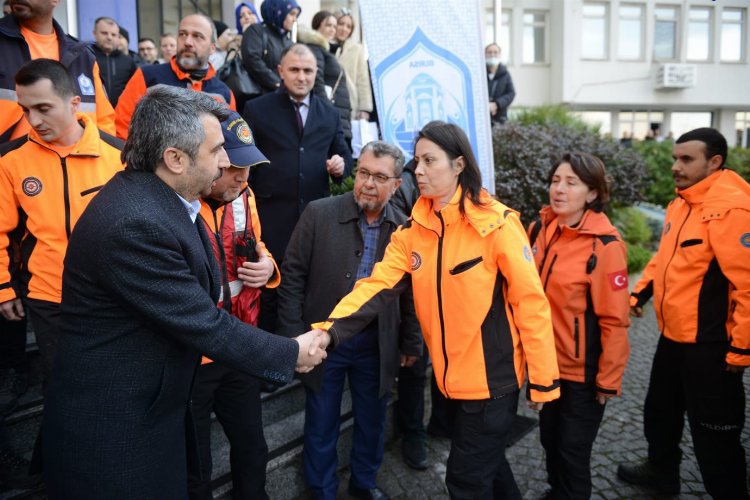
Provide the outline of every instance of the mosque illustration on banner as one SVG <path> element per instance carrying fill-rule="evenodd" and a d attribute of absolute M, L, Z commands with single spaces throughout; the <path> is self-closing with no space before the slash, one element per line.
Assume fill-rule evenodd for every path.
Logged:
<path fill-rule="evenodd" d="M 382 122 L 384 141 L 399 145 L 409 159 L 412 155 L 414 137 L 425 124 L 434 120 L 440 120 L 455 124 L 465 130 L 472 144 L 476 145 L 476 134 L 472 88 L 472 76 L 466 64 L 454 54 L 432 42 L 418 27 L 407 43 L 381 62 L 376 68 L 380 104 L 386 113 Z"/>

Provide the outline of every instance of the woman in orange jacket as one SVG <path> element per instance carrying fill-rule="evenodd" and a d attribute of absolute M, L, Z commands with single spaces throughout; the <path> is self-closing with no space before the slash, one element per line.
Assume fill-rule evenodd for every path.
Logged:
<path fill-rule="evenodd" d="M 566 153 L 551 169 L 548 178 L 550 205 L 541 209 L 540 218 L 528 229 L 532 248 L 546 295 L 550 303 L 561 383 L 561 398 L 544 406 L 540 415 L 540 438 L 545 451 L 548 479 L 551 489 L 546 498 L 563 499 L 588 499 L 591 494 L 590 458 L 592 448 L 608 399 L 620 394 L 621 380 L 629 352 L 627 333 L 629 311 L 626 248 L 619 234 L 602 211 L 610 195 L 603 163 L 596 157 L 583 153 Z"/>
<path fill-rule="evenodd" d="M 441 391 L 457 410 L 445 482 L 452 498 L 521 498 L 504 451 L 528 366 L 530 401 L 536 409 L 559 396 L 558 377 L 549 309 L 518 214 L 497 201 L 481 188 L 481 175 L 466 134 L 455 125 L 432 121 L 419 132 L 415 145 L 415 173 L 421 194 L 408 221 L 394 233 L 381 262 L 376 265 L 370 277 L 358 281 L 353 291 L 341 300 L 327 321 L 313 326 L 327 331 L 335 346 L 357 333 L 373 319 L 386 302 L 398 296 L 408 283 L 412 284 L 415 308 L 432 360 L 436 381 Z M 329 335 L 322 334 L 326 345 Z"/>

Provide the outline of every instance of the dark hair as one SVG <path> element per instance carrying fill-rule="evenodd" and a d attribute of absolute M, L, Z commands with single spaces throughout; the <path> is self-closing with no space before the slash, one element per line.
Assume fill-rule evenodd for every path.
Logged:
<path fill-rule="evenodd" d="M 428 123 L 420 130 L 415 141 L 415 148 L 420 139 L 426 139 L 434 143 L 445 152 L 450 160 L 455 160 L 459 157 L 464 157 L 464 168 L 458 176 L 458 183 L 462 189 L 459 205 L 460 212 L 465 215 L 465 201 L 466 197 L 475 205 L 479 206 L 483 205 L 480 196 L 482 185 L 481 173 L 469 140 L 464 131 L 456 125 L 436 120 Z"/>
<path fill-rule="evenodd" d="M 609 180 L 606 174 L 603 162 L 597 157 L 588 153 L 578 152 L 565 152 L 560 159 L 555 162 L 549 172 L 547 180 L 548 187 L 552 184 L 552 180 L 559 166 L 564 163 L 568 163 L 574 172 L 589 189 L 597 193 L 596 199 L 590 203 L 586 203 L 585 209 L 590 209 L 596 212 L 602 212 L 606 204 L 610 200 L 609 191 Z"/>
<path fill-rule="evenodd" d="M 156 46 L 156 42 L 152 38 L 146 37 L 142 37 L 138 39 L 138 44 L 139 44 L 143 42 L 150 42 L 154 44 L 154 46 Z"/>
<path fill-rule="evenodd" d="M 708 160 L 717 154 L 723 159 L 719 168 L 723 168 L 728 154 L 728 147 L 726 139 L 720 132 L 713 128 L 704 127 L 692 130 L 681 135 L 675 142 L 677 144 L 693 141 L 699 141 L 704 143 L 705 147 L 705 158 Z"/>
<path fill-rule="evenodd" d="M 360 150 L 360 158 L 364 153 L 368 152 L 372 153 L 375 158 L 391 157 L 394 161 L 394 176 L 400 178 L 403 172 L 404 164 L 404 156 L 401 150 L 397 147 L 383 141 L 376 140 L 368 143 Z"/>
<path fill-rule="evenodd" d="M 311 26 L 313 30 L 318 30 L 320 26 L 327 18 L 331 17 L 335 18 L 334 14 L 325 10 L 317 12 L 314 16 L 312 20 Z"/>
<path fill-rule="evenodd" d="M 105 22 L 109 24 L 113 24 L 119 27 L 117 28 L 120 29 L 120 27 L 118 23 L 112 18 L 107 16 L 101 16 L 96 19 L 94 23 L 94 29 L 96 29 L 97 25 L 101 22 Z"/>
<path fill-rule="evenodd" d="M 145 96 L 137 104 L 130 123 L 128 137 L 122 152 L 122 162 L 126 163 L 129 170 L 153 172 L 163 161 L 163 154 L 166 149 L 172 147 L 185 152 L 191 159 L 195 159 L 201 145 L 205 139 L 205 133 L 201 118 L 205 115 L 212 115 L 222 122 L 231 114 L 228 106 L 205 93 L 161 84 L 149 88 Z"/>
<path fill-rule="evenodd" d="M 77 89 L 75 81 L 68 71 L 66 67 L 59 62 L 51 59 L 40 58 L 25 63 L 18 71 L 15 76 L 15 84 L 21 86 L 27 86 L 32 85 L 43 79 L 47 79 L 51 81 L 54 92 L 61 98 L 66 99 L 78 95 Z"/>

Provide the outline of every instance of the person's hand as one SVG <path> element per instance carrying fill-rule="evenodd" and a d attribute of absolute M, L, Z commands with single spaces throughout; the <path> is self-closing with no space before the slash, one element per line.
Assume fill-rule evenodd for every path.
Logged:
<path fill-rule="evenodd" d="M 410 367 L 414 365 L 418 358 L 418 356 L 414 356 L 402 354 L 400 356 L 400 367 Z"/>
<path fill-rule="evenodd" d="M 312 330 L 295 338 L 299 345 L 298 359 L 297 360 L 296 371 L 300 373 L 307 373 L 311 371 L 327 357 L 326 347 L 330 341 L 330 337 L 327 332 L 320 330 Z"/>
<path fill-rule="evenodd" d="M 342 176 L 344 172 L 345 164 L 344 160 L 340 155 L 334 155 L 326 161 L 326 169 L 329 174 L 334 177 L 338 177 Z"/>
<path fill-rule="evenodd" d="M 354 118 L 359 119 L 369 120 L 370 114 L 369 112 L 365 111 L 359 111 Z"/>
<path fill-rule="evenodd" d="M 258 262 L 245 261 L 237 270 L 238 277 L 242 281 L 244 286 L 255 288 L 259 288 L 266 285 L 273 274 L 275 269 L 272 261 L 263 250 L 260 244 L 256 244 L 255 250 L 258 256 Z"/>
<path fill-rule="evenodd" d="M 726 365 L 726 369 L 728 372 L 735 373 L 742 373 L 747 367 L 743 366 L 728 364 Z"/>
<path fill-rule="evenodd" d="M 489 108 L 491 116 L 495 116 L 496 115 L 498 111 L 498 107 L 496 102 L 492 101 L 490 101 L 489 104 Z"/>
<path fill-rule="evenodd" d="M 527 401 L 527 406 L 531 409 L 538 412 L 542 410 L 544 404 L 543 402 L 539 402 Z"/>
<path fill-rule="evenodd" d="M 25 317 L 25 312 L 20 298 L 16 298 L 0 303 L 0 313 L 6 320 L 15 321 L 19 321 Z"/>
<path fill-rule="evenodd" d="M 597 402 L 601 405 L 605 405 L 609 399 L 610 399 L 616 396 L 612 394 L 606 394 L 598 393 L 597 392 L 596 397 Z"/>
<path fill-rule="evenodd" d="M 634 317 L 640 318 L 643 317 L 643 308 L 640 306 L 631 306 L 630 309 L 630 315 Z"/>

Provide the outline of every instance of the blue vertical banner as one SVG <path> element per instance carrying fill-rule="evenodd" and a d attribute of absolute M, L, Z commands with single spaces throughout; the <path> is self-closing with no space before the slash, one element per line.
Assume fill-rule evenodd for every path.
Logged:
<path fill-rule="evenodd" d="M 429 121 L 440 120 L 456 124 L 467 133 L 481 170 L 483 186 L 494 195 L 494 169 L 484 51 L 481 37 L 480 0 L 361 0 L 359 4 L 379 118 L 379 123 L 384 140 L 400 147 L 408 159 L 413 156 L 413 143 L 417 132 Z"/>
<path fill-rule="evenodd" d="M 139 36 L 138 29 L 138 13 L 136 0 L 78 0 L 78 24 L 79 34 L 78 38 L 84 41 L 93 41 L 93 35 L 94 21 L 100 17 L 110 17 L 114 19 L 119 26 L 125 27 L 128 31 L 130 37 L 129 44 L 130 49 L 137 51 L 137 41 Z"/>

